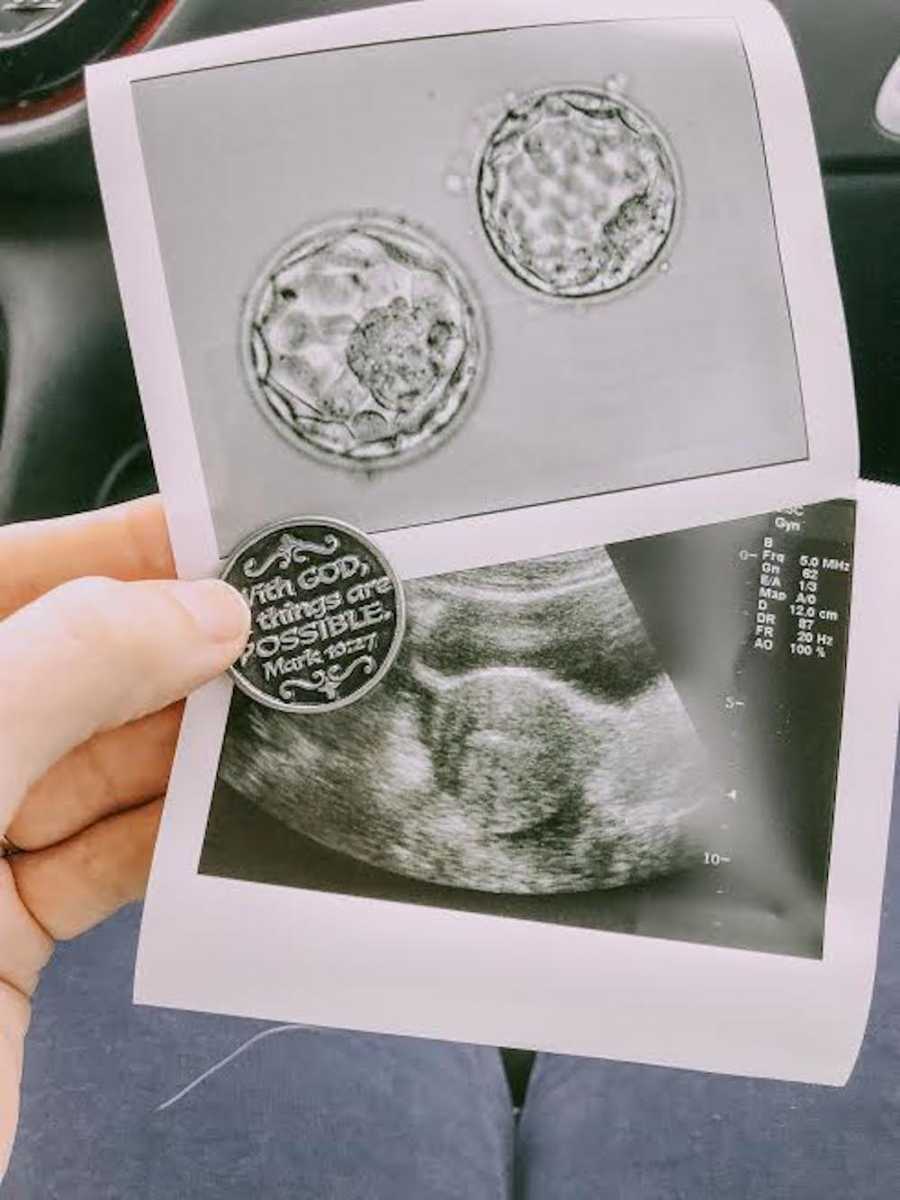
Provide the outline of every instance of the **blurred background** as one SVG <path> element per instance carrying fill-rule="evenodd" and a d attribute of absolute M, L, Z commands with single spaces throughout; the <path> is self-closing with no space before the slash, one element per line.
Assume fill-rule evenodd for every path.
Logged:
<path fill-rule="evenodd" d="M 60 514 L 145 494 L 155 488 L 90 149 L 81 84 L 82 65 L 109 56 L 245 28 L 365 6 L 349 0 L 0 0 L 0 522 Z M 289 1055 L 243 1060 L 189 1125 L 162 1126 L 153 1112 L 168 1096 L 263 1028 L 259 1022 L 135 1008 L 129 996 L 139 913 L 133 908 L 82 940 L 59 950 L 38 991 L 28 1057 L 20 1139 L 1 1196 L 7 1198 L 246 1195 L 247 1180 L 290 1179 L 294 1092 L 304 1087 Z M 880 1200 L 900 1193 L 900 936 L 900 861 L 890 860 L 878 982 L 869 1033 L 855 1078 L 841 1091 L 604 1064 L 616 1111 L 600 1136 L 608 1172 L 602 1184 L 610 1196 L 655 1200 L 665 1196 Z M 900 483 L 898 420 L 900 372 L 900 75 L 878 109 L 892 133 L 875 119 L 878 94 L 900 51 L 899 0 L 777 0 L 796 43 L 811 102 L 856 377 L 863 474 Z M 513 1053 L 506 1058 L 514 1093 L 521 1094 L 530 1059 Z"/>
<path fill-rule="evenodd" d="M 106 234 L 88 135 L 81 83 L 82 65 L 100 58 L 263 24 L 361 7 L 355 0 L 95 0 L 0 0 L 0 521 L 59 514 L 146 493 L 155 487 Z M 898 482 L 900 466 L 896 394 L 900 367 L 900 119 L 894 137 L 879 125 L 875 115 L 878 92 L 900 49 L 900 4 L 891 0 L 777 0 L 796 42 L 811 102 L 852 349 L 860 420 L 863 474 Z M 900 107 L 900 79 L 894 109 Z"/>

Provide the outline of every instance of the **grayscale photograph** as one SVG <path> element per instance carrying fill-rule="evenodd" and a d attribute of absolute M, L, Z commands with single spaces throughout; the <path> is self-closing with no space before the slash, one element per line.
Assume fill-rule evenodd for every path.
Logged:
<path fill-rule="evenodd" d="M 808 450 L 802 397 L 753 86 L 738 28 L 731 21 L 693 21 L 691 39 L 677 20 L 606 21 L 448 36 L 325 51 L 142 80 L 133 85 L 137 122 L 185 383 L 221 556 L 264 523 L 321 511 L 372 532 L 806 459 Z"/>
<path fill-rule="evenodd" d="M 804 956 L 820 954 L 840 726 L 854 524 L 853 503 L 836 501 L 799 510 L 789 518 L 775 514 L 543 558 L 411 581 L 405 585 L 407 625 L 399 656 L 377 689 L 338 712 L 322 715 L 279 711 L 234 693 L 200 865 L 203 874 Z"/>

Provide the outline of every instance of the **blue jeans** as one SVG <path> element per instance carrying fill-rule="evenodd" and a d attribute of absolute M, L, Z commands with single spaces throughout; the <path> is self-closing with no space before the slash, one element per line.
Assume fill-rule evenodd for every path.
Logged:
<path fill-rule="evenodd" d="M 53 1073 L 35 1090 L 32 1065 L 22 1129 L 7 1182 L 0 1190 L 3 1200 L 270 1200 L 661 1200 L 708 1197 L 718 1200 L 832 1200 L 885 1200 L 897 1194 L 899 1172 L 896 1028 L 884 1089 L 868 1098 L 855 1082 L 842 1091 L 724 1079 L 546 1055 L 537 1056 L 522 1114 L 515 1120 L 498 1051 L 436 1042 L 312 1030 L 242 1027 L 243 1037 L 219 1039 L 197 1017 L 196 1038 L 177 1042 L 182 1014 L 156 1013 L 155 1054 L 118 1055 L 116 1045 L 94 1057 L 54 1058 Z M 176 1078 L 183 1087 L 164 1094 Z"/>
<path fill-rule="evenodd" d="M 872 1015 L 860 1063 L 848 1087 L 840 1090 L 720 1077 L 549 1055 L 537 1056 L 521 1116 L 515 1120 L 498 1051 L 437 1042 L 303 1029 L 135 1007 L 129 1001 L 138 913 L 126 912 L 80 941 L 60 948 L 39 989 L 27 1055 L 20 1134 L 0 1200 L 410 1200 L 833 1200 L 889 1200 L 900 1192 L 900 856 L 890 856 L 879 970 Z M 894 812 L 894 848 L 900 835 L 900 802 Z"/>

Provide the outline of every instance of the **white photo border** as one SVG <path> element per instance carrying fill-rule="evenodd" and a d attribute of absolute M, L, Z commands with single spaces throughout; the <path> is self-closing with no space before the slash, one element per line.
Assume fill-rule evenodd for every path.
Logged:
<path fill-rule="evenodd" d="M 900 489 L 859 484 L 843 727 L 834 817 L 823 956 L 813 959 L 581 928 L 199 875 L 197 870 L 215 781 L 232 688 L 219 678 L 191 698 L 175 761 L 143 923 L 135 983 L 135 1001 L 257 1018 L 553 1051 L 708 1071 L 843 1086 L 851 1073 L 865 1032 L 874 978 L 894 767 L 900 675 L 900 559 L 885 554 L 900 523 Z"/>

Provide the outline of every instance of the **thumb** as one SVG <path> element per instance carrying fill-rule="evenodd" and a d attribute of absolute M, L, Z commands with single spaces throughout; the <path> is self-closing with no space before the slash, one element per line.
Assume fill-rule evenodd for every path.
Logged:
<path fill-rule="evenodd" d="M 0 831 L 6 829 L 24 793 L 58 758 L 99 731 L 119 726 L 175 701 L 225 669 L 241 651 L 249 629 L 249 610 L 237 591 L 219 580 L 128 582 L 99 578 L 82 578 L 61 585 L 0 622 Z"/>

